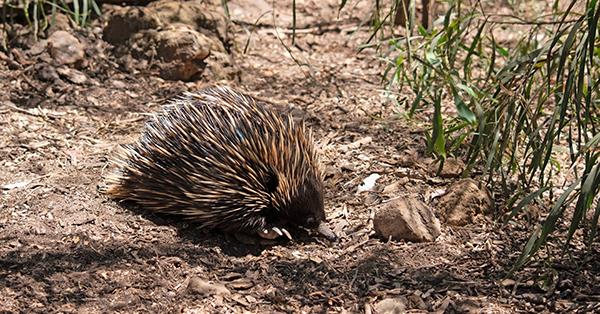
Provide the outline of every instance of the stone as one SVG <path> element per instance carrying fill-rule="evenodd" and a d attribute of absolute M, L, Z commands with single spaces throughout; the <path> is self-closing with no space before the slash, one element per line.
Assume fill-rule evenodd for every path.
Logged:
<path fill-rule="evenodd" d="M 159 20 L 165 25 L 180 24 L 185 24 L 198 31 L 206 30 L 217 33 L 223 36 L 225 35 L 225 18 L 214 12 L 211 8 L 201 1 L 186 1 L 186 2 L 167 0 L 151 2 L 147 7 L 148 10 L 154 13 Z"/>
<path fill-rule="evenodd" d="M 236 74 L 229 69 L 232 65 L 231 59 L 225 48 L 229 43 L 226 39 L 226 26 L 225 17 L 209 5 L 201 1 L 174 2 L 169 0 L 160 0 L 151 3 L 145 7 L 114 8 L 103 30 L 103 39 L 115 46 L 114 55 L 131 55 L 134 59 L 139 61 L 133 68 L 126 66 L 131 72 L 137 69 L 149 69 L 143 63 L 150 64 L 151 69 L 157 71 L 161 78 L 168 80 L 190 81 L 207 77 L 211 79 L 226 79 Z"/>
<path fill-rule="evenodd" d="M 83 59 L 85 55 L 84 50 L 84 45 L 74 36 L 66 31 L 58 30 L 51 35 L 48 39 L 48 46 L 50 54 L 53 57 L 54 61 L 60 65 L 67 65 L 80 63 Z"/>
<path fill-rule="evenodd" d="M 222 41 L 224 23 L 221 16 L 212 11 L 203 4 L 194 2 L 157 1 L 143 8 L 136 7 L 117 9 L 109 18 L 106 26 L 103 31 L 103 39 L 114 45 L 116 55 L 130 55 L 137 60 L 148 60 L 153 70 L 157 70 L 161 78 L 168 80 L 175 80 L 188 81 L 199 79 L 205 75 L 213 79 L 226 78 L 231 75 L 224 68 L 232 64 Z M 140 64 L 134 68 L 144 67 Z"/>
<path fill-rule="evenodd" d="M 442 169 L 439 174 L 437 172 L 439 168 L 439 161 L 433 161 L 429 164 L 428 168 L 430 175 L 438 175 L 443 178 L 456 178 L 460 176 L 465 168 L 465 164 L 460 159 L 454 158 L 447 158 L 444 162 Z"/>
<path fill-rule="evenodd" d="M 60 80 L 59 75 L 54 67 L 46 63 L 41 62 L 34 65 L 35 72 L 34 72 L 37 78 L 43 81 L 48 82 L 54 82 Z"/>
<path fill-rule="evenodd" d="M 154 40 L 156 49 L 157 59 L 161 62 L 160 66 L 160 76 L 165 79 L 172 80 L 181 80 L 186 81 L 191 79 L 197 74 L 201 73 L 206 66 L 204 61 L 209 55 L 216 44 L 211 38 L 203 34 L 192 29 L 186 25 L 174 25 L 156 33 Z"/>
<path fill-rule="evenodd" d="M 158 17 L 150 12 L 146 8 L 134 7 L 129 7 L 125 8 L 119 8 L 114 13 L 109 16 L 107 23 L 103 30 L 103 39 L 113 45 L 119 45 L 124 44 L 135 34 L 143 30 L 156 28 L 162 24 Z"/>
<path fill-rule="evenodd" d="M 201 279 L 197 277 L 191 277 L 188 283 L 187 290 L 189 293 L 203 295 L 228 295 L 231 293 L 224 285 L 217 283 L 212 283 L 208 281 Z"/>
<path fill-rule="evenodd" d="M 70 68 L 66 67 L 60 67 L 55 70 L 60 74 L 60 75 L 64 77 L 69 81 L 76 84 L 82 84 L 86 82 L 87 80 L 87 76 L 82 72 L 75 69 Z"/>
<path fill-rule="evenodd" d="M 380 301 L 374 307 L 377 314 L 401 314 L 406 313 L 406 298 L 388 298 Z"/>
<path fill-rule="evenodd" d="M 417 309 L 426 310 L 427 306 L 424 301 L 422 297 L 418 294 L 414 293 L 407 296 L 407 304 L 413 309 Z"/>
<path fill-rule="evenodd" d="M 438 207 L 440 210 L 440 217 L 442 221 L 451 225 L 462 226 L 473 223 L 475 218 L 481 215 L 486 215 L 491 213 L 493 209 L 493 203 L 489 191 L 484 187 L 480 188 L 477 182 L 472 179 L 464 179 L 454 183 L 448 187 L 446 193 L 439 198 Z"/>
<path fill-rule="evenodd" d="M 376 234 L 385 239 L 402 240 L 414 242 L 429 242 L 433 241 L 440 235 L 441 231 L 440 223 L 432 210 L 420 201 L 413 198 L 403 199 L 405 198 L 396 198 L 380 206 L 375 214 L 373 223 Z"/>
<path fill-rule="evenodd" d="M 47 34 L 50 35 L 60 30 L 61 31 L 69 31 L 72 29 L 71 26 L 71 22 L 69 18 L 66 14 L 60 12 L 56 12 L 55 14 L 50 15 L 47 17 L 49 25 L 48 29 L 47 30 Z"/>

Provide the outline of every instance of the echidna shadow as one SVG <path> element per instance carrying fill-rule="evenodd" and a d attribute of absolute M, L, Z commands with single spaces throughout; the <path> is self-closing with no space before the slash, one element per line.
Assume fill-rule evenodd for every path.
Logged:
<path fill-rule="evenodd" d="M 301 229 L 315 230 L 329 239 L 336 239 L 325 223 L 323 175 L 311 133 L 303 122 L 296 123 L 290 115 L 279 114 L 254 98 L 227 87 L 210 87 L 194 92 L 188 92 L 166 104 L 147 121 L 139 139 L 133 143 L 120 146 L 112 161 L 117 170 L 105 177 L 101 192 L 116 200 L 132 204 L 144 212 L 174 216 L 190 222 L 201 230 L 258 235 L 265 239 L 292 238 L 292 232 Z"/>

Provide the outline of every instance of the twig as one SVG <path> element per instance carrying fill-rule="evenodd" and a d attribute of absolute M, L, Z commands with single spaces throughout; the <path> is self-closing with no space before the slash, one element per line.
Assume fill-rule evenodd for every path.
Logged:
<path fill-rule="evenodd" d="M 342 25 L 354 25 L 351 20 L 346 20 L 344 21 L 326 22 L 310 24 L 302 28 L 296 28 L 296 32 L 303 29 L 334 29 L 342 23 Z M 241 20 L 234 19 L 231 21 L 235 24 L 242 26 L 249 26 L 261 28 L 276 28 L 275 22 L 274 24 L 264 23 L 253 23 Z M 290 32 L 292 32 L 292 28 L 282 28 Z M 268 11 L 267 13 L 272 13 Z"/>
<path fill-rule="evenodd" d="M 562 21 L 531 21 L 525 20 L 517 16 L 511 15 L 489 15 L 486 17 L 498 17 L 502 18 L 502 17 L 506 18 L 506 17 L 515 19 L 517 21 L 504 21 L 500 20 L 488 19 L 488 22 L 496 24 L 515 25 L 538 25 L 536 26 L 545 25 L 552 25 L 568 23 L 576 23 L 579 19 L 568 20 Z"/>
<path fill-rule="evenodd" d="M 30 116 L 42 118 L 46 120 L 55 120 L 61 118 L 60 115 L 54 114 L 48 114 L 43 112 L 38 106 L 37 111 L 38 112 L 32 112 L 31 110 L 27 110 L 19 107 L 12 102 L 10 101 L 6 101 L 2 104 L 10 110 L 11 110 L 19 112 Z"/>
<path fill-rule="evenodd" d="M 321 35 L 325 33 L 330 32 L 349 33 L 358 30 L 358 26 L 347 25 L 342 26 L 336 26 L 324 28 L 320 27 L 314 27 L 298 29 L 295 30 L 296 34 L 312 34 Z M 280 28 L 278 31 L 284 34 L 292 34 L 294 30 L 287 28 Z M 277 30 L 271 26 L 270 28 L 266 28 L 261 30 L 261 32 L 268 33 L 273 33 Z"/>
<path fill-rule="evenodd" d="M 12 110 L 28 115 L 36 117 L 44 117 L 44 116 L 38 113 L 37 114 L 24 109 L 20 108 L 13 103 L 9 101 L 6 101 L 2 104 L 6 107 Z"/>
<path fill-rule="evenodd" d="M 312 68 L 310 64 L 306 62 L 302 63 L 298 60 L 297 60 L 292 51 L 285 43 L 279 34 L 278 27 L 276 27 L 276 25 L 275 10 L 273 8 L 272 12 L 272 17 L 273 25 L 275 25 L 275 31 L 274 33 L 281 44 L 288 53 L 288 54 L 293 61 L 302 69 L 302 65 L 308 67 L 308 76 L 312 78 L 314 78 Z M 272 7 L 275 8 L 275 0 L 273 0 L 272 5 Z"/>

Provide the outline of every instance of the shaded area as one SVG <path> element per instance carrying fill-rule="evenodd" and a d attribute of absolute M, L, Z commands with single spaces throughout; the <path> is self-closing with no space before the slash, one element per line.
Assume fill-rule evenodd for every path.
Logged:
<path fill-rule="evenodd" d="M 266 18 L 258 27 L 248 27 L 271 6 L 263 0 L 250 3 L 230 2 L 234 18 L 248 22 L 234 24 L 234 53 L 240 77 L 222 82 L 240 87 L 263 101 L 278 104 L 277 108 L 308 120 L 320 145 L 326 173 L 326 210 L 331 227 L 343 237 L 335 244 L 302 234 L 296 242 L 264 246 L 243 245 L 230 236 L 199 230 L 192 224 L 122 206 L 99 195 L 95 189 L 107 171 L 107 159 L 116 145 L 130 142 L 138 136 L 146 114 L 180 92 L 218 82 L 216 77 L 194 82 L 175 82 L 157 78 L 142 61 L 113 55 L 112 48 L 102 40 L 101 27 L 75 33 L 78 41 L 85 44 L 85 66 L 59 66 L 23 43 L 11 55 L 0 55 L 0 111 L 0 311 L 13 312 L 194 312 L 334 312 L 363 312 L 385 299 L 403 298 L 408 310 L 462 312 L 471 310 L 507 313 L 515 311 L 560 312 L 597 310 L 600 282 L 598 246 L 584 259 L 562 259 L 561 247 L 547 247 L 548 253 L 559 255 L 561 259 L 537 262 L 508 282 L 503 277 L 527 239 L 530 223 L 535 223 L 541 216 L 517 217 L 515 223 L 500 227 L 487 218 L 462 227 L 443 227 L 441 237 L 428 244 L 389 242 L 371 236 L 373 211 L 381 202 L 397 195 L 417 195 L 439 212 L 428 200 L 455 180 L 430 176 L 423 132 L 429 125 L 403 118 L 401 110 L 382 96 L 380 81 L 381 63 L 369 54 L 357 54 L 355 48 L 370 35 L 366 30 L 356 30 L 357 21 L 370 10 L 361 4 L 352 12 L 342 12 L 335 28 L 324 28 L 318 21 L 337 18 L 337 2 L 299 4 L 298 22 L 301 28 L 292 51 L 302 65 L 296 63 L 282 44 L 291 41 L 291 18 L 289 3 L 277 3 L 278 29 Z M 230 295 L 205 296 L 186 292 L 189 280 L 196 277 L 225 284 Z M 356 195 L 356 187 L 371 173 L 382 173 L 377 190 Z M 572 245 L 573 257 L 584 248 Z M 563 225 L 556 236 L 564 237 L 566 229 Z M 390 194 L 383 192 L 390 186 L 397 186 Z M 431 112 L 422 112 L 422 119 L 428 119 Z M 235 50 L 248 44 L 248 51 Z"/>
<path fill-rule="evenodd" d="M 307 253 L 300 255 L 287 254 L 253 259 L 231 257 L 222 252 L 213 244 L 204 242 L 196 244 L 184 242 L 166 244 L 156 243 L 104 243 L 90 240 L 82 235 L 77 235 L 79 243 L 46 250 L 36 250 L 31 246 L 6 252 L 0 259 L 0 279 L 11 292 L 19 291 L 16 301 L 34 299 L 60 308 L 70 306 L 92 306 L 106 310 L 138 308 L 149 301 L 158 303 L 164 309 L 174 310 L 179 308 L 179 303 L 186 300 L 194 300 L 196 296 L 186 293 L 184 283 L 194 271 L 188 271 L 202 269 L 231 287 L 235 287 L 235 279 L 242 278 L 251 282 L 252 286 L 247 290 L 239 291 L 245 294 L 253 294 L 268 286 L 270 292 L 261 297 L 273 306 L 282 310 L 290 309 L 290 304 L 300 307 L 322 307 L 341 306 L 348 302 L 366 301 L 383 289 L 395 290 L 398 295 L 413 287 L 441 290 L 456 290 L 457 284 L 464 295 L 475 295 L 482 284 L 470 282 L 465 288 L 463 281 L 450 272 L 428 267 L 409 266 L 402 263 L 402 258 L 389 247 L 379 246 L 357 259 L 352 257 L 352 253 L 325 260 Z M 143 297 L 137 290 L 152 291 Z M 35 310 L 35 303 L 25 310 Z M 228 241 L 218 241 L 222 245 Z M 9 242 L 15 239 L 2 239 Z M 294 245 L 295 250 L 302 247 Z"/>

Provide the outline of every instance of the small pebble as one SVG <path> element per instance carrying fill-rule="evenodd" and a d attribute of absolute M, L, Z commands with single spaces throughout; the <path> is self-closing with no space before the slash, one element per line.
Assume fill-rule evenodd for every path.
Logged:
<path fill-rule="evenodd" d="M 230 292 L 224 285 L 216 283 L 212 283 L 208 281 L 201 279 L 197 277 L 192 277 L 189 281 L 187 288 L 188 293 L 203 295 L 229 295 Z"/>

